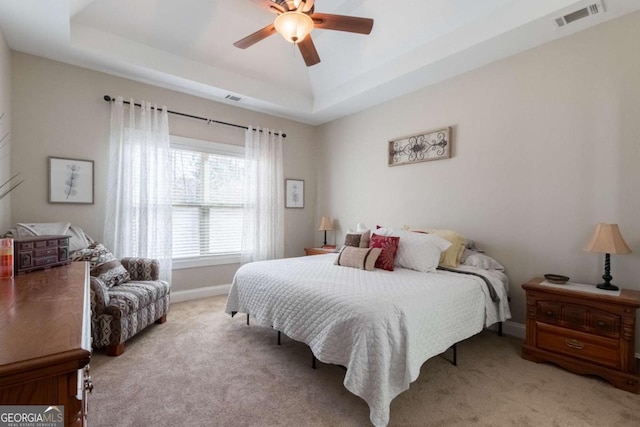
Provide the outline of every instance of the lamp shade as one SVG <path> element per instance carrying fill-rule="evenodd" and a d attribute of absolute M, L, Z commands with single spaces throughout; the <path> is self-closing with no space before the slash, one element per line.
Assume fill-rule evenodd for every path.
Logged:
<path fill-rule="evenodd" d="M 282 35 L 286 40 L 292 43 L 299 43 L 313 30 L 314 26 L 313 20 L 309 15 L 295 11 L 289 11 L 291 12 L 282 13 L 275 19 L 274 24 L 276 31 Z"/>
<path fill-rule="evenodd" d="M 611 224 L 599 223 L 590 241 L 584 248 L 585 251 L 592 252 L 614 254 L 627 254 L 632 252 L 622 237 L 617 224 Z"/>
<path fill-rule="evenodd" d="M 322 217 L 319 229 L 319 231 L 329 231 L 333 230 L 333 227 L 331 219 L 328 217 Z"/>

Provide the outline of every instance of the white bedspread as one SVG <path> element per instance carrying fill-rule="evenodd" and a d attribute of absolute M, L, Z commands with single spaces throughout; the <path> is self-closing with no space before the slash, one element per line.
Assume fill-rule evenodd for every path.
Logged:
<path fill-rule="evenodd" d="M 506 276 L 495 275 L 489 277 L 502 302 L 492 303 L 485 281 L 478 277 L 448 272 L 425 273 L 404 269 L 367 271 L 333 265 L 336 254 L 329 254 L 245 264 L 236 273 L 226 306 L 226 312 L 249 313 L 258 323 L 278 329 L 295 340 L 307 343 L 319 361 L 342 365 L 347 368 L 343 384 L 348 390 L 364 399 L 369 404 L 371 421 L 376 427 L 388 424 L 390 402 L 418 377 L 421 365 L 432 356 L 442 353 L 455 343 L 479 333 L 486 326 L 511 318 L 507 301 Z"/>

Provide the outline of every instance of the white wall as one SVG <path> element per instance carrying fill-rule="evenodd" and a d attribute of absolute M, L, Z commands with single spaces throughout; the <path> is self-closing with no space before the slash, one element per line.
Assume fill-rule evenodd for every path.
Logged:
<path fill-rule="evenodd" d="M 11 60 L 10 51 L 0 28 L 0 114 L 4 113 L 5 115 L 0 126 L 0 139 L 10 130 L 11 108 L 10 104 L 11 96 L 10 76 Z M 11 172 L 10 155 L 10 145 L 5 138 L 6 145 L 0 152 L 0 184 L 4 183 L 12 176 Z M 0 200 L 0 231 L 8 228 L 10 224 L 10 218 L 11 196 L 9 195 Z M 4 186 L 3 190 L 7 189 Z"/>
<path fill-rule="evenodd" d="M 336 217 L 341 225 L 340 238 L 346 229 L 363 220 L 368 226 L 382 225 L 393 226 L 412 225 L 454 229 L 475 240 L 506 267 L 512 282 L 511 292 L 514 321 L 524 322 L 525 298 L 520 285 L 532 277 L 546 273 L 566 274 L 576 282 L 600 283 L 605 256 L 582 252 L 598 221 L 617 223 L 634 254 L 612 256 L 613 283 L 640 291 L 640 71 L 640 13 L 635 13 L 561 40 L 556 41 L 320 127 L 317 133 L 320 159 L 317 214 Z M 453 157 L 449 159 L 394 167 L 387 167 L 387 141 L 443 126 L 453 126 Z"/>
<path fill-rule="evenodd" d="M 11 223 L 67 221 L 80 226 L 97 240 L 102 240 L 105 206 L 110 110 L 110 105 L 103 100 L 104 95 L 120 95 L 163 105 L 172 110 L 233 123 L 281 129 L 287 134 L 284 147 L 284 177 L 304 179 L 306 184 L 306 209 L 287 209 L 285 215 L 285 256 L 299 256 L 304 254 L 303 248 L 310 245 L 314 237 L 314 226 L 316 174 L 312 147 L 313 127 L 296 122 L 258 113 L 133 81 L 17 52 L 12 52 L 12 131 L 13 139 L 12 166 L 24 174 L 25 182 L 12 198 Z M 95 160 L 95 205 L 64 205 L 47 203 L 47 156 Z M 206 122 L 170 115 L 169 122 L 171 134 L 198 139 L 240 144 L 244 144 L 244 130 L 220 125 L 207 125 Z M 230 283 L 238 264 L 213 267 L 173 270 L 173 290 L 178 291 Z"/>

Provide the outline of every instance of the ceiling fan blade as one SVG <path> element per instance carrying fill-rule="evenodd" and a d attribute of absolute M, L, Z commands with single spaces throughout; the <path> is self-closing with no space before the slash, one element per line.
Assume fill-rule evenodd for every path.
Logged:
<path fill-rule="evenodd" d="M 363 34 L 369 34 L 371 31 L 374 23 L 373 19 L 347 16 L 343 15 L 338 15 L 319 13 L 315 13 L 310 16 L 313 19 L 315 28 L 331 30 L 335 30 Z"/>
<path fill-rule="evenodd" d="M 264 0 L 251 0 L 255 3 L 257 3 L 262 7 L 274 13 L 279 14 L 283 13 L 287 11 L 280 3 L 282 3 L 280 1 Z"/>
<path fill-rule="evenodd" d="M 302 55 L 306 65 L 309 67 L 317 64 L 321 62 L 320 58 L 310 35 L 307 35 L 301 42 L 297 43 L 299 49 Z"/>
<path fill-rule="evenodd" d="M 234 45 L 235 46 L 242 49 L 245 49 L 262 40 L 276 33 L 275 26 L 271 24 L 254 33 L 242 39 L 235 42 Z"/>

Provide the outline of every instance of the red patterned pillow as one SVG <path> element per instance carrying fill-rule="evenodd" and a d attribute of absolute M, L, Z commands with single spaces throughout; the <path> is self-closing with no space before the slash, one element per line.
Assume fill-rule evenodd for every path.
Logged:
<path fill-rule="evenodd" d="M 382 252 L 376 261 L 375 267 L 391 271 L 393 271 L 400 238 L 399 237 L 385 236 L 381 236 L 374 233 L 371 237 L 370 242 L 370 248 L 381 248 Z"/>

